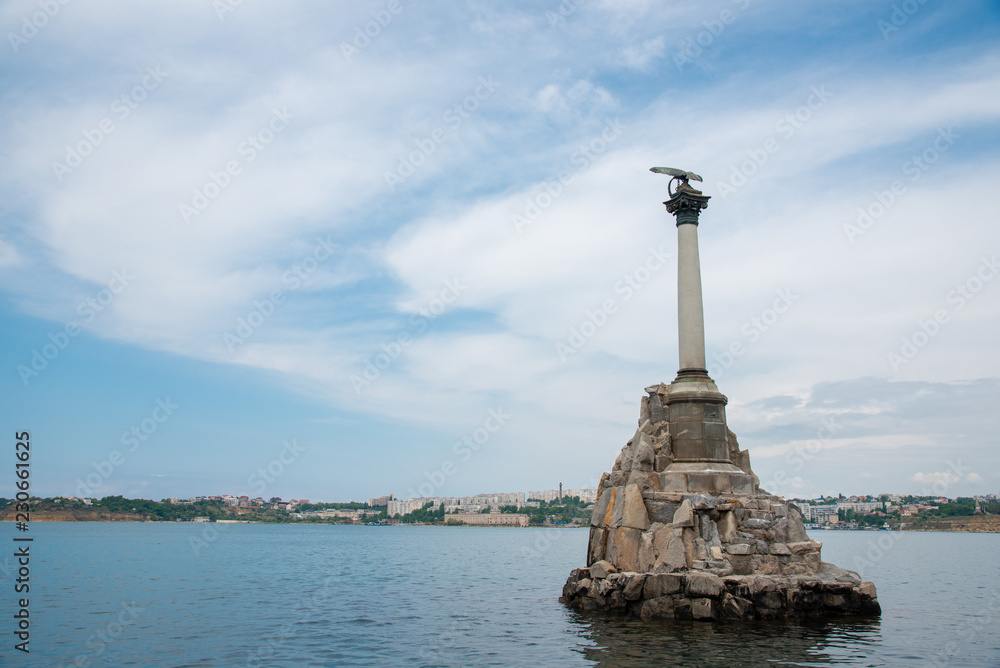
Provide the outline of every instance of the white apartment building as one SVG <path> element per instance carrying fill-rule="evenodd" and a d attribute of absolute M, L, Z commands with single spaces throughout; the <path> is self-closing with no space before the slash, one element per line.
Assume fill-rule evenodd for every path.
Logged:
<path fill-rule="evenodd" d="M 838 505 L 817 505 L 810 508 L 810 522 L 818 524 L 826 524 L 838 521 Z"/>
<path fill-rule="evenodd" d="M 432 503 L 435 509 L 444 504 L 447 513 L 456 511 L 471 513 L 476 513 L 487 507 L 498 510 L 502 506 L 514 506 L 518 508 L 525 507 L 525 495 L 523 492 L 505 493 L 481 494 L 467 497 L 418 497 L 405 500 L 388 500 L 387 510 L 388 516 L 404 515 L 424 507 L 428 503 Z"/>
<path fill-rule="evenodd" d="M 579 497 L 582 503 L 592 503 L 596 501 L 596 489 L 565 489 L 561 492 L 563 497 Z M 553 501 L 559 498 L 559 490 L 547 490 L 543 491 L 532 491 L 528 492 L 527 498 L 532 499 L 536 499 L 547 502 Z"/>
<path fill-rule="evenodd" d="M 838 510 L 853 510 L 858 513 L 866 514 L 876 510 L 882 510 L 883 506 L 882 502 L 854 501 L 848 501 L 844 502 L 838 502 L 837 505 Z"/>

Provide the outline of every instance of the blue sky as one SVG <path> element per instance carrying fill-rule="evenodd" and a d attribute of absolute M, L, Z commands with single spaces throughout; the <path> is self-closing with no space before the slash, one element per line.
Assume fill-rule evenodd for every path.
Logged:
<path fill-rule="evenodd" d="M 667 180 L 647 172 L 653 164 L 682 167 L 702 174 L 711 202 L 700 227 L 708 351 L 714 378 L 730 399 L 729 419 L 766 489 L 791 496 L 872 492 L 968 494 L 1000 491 L 995 409 L 1000 394 L 998 297 L 1000 60 L 998 3 L 598 2 L 451 3 L 433 8 L 407 2 L 177 2 L 167 4 L 4 2 L 0 141 L 1 418 L 13 452 L 15 431 L 32 432 L 35 493 L 155 497 L 229 493 L 335 500 L 432 491 L 436 495 L 594 486 L 634 430 L 642 390 L 676 374 L 675 227 L 663 209 Z"/>

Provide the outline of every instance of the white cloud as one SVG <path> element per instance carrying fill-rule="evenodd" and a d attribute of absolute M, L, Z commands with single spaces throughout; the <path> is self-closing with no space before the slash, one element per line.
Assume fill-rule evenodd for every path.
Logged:
<path fill-rule="evenodd" d="M 909 478 L 915 482 L 931 485 L 940 483 L 949 486 L 959 481 L 961 477 L 956 474 L 951 472 L 932 472 L 926 474 L 919 472 Z"/>
<path fill-rule="evenodd" d="M 663 57 L 665 51 L 664 38 L 662 35 L 645 41 L 640 44 L 627 46 L 623 49 L 617 62 L 625 67 L 641 71 L 648 71 L 655 61 Z"/>

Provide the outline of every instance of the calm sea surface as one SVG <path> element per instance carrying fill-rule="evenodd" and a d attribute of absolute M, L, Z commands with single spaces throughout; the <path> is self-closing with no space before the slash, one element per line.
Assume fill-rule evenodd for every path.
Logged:
<path fill-rule="evenodd" d="M 0 618 L 4 618 L 0 665 L 57 667 L 62 666 L 621 666 L 1000 666 L 1000 535 L 817 531 L 810 534 L 824 543 L 823 558 L 875 580 L 884 616 L 874 621 L 836 621 L 806 624 L 737 624 L 651 623 L 575 613 L 556 602 L 567 573 L 584 560 L 587 531 L 574 529 L 456 528 L 329 526 L 64 523 L 31 524 L 31 657 L 13 651 L 14 587 L 9 577 L 0 591 Z"/>

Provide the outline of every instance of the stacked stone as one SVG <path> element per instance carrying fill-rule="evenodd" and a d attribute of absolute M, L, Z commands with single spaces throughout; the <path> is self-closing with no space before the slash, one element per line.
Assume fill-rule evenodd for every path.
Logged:
<path fill-rule="evenodd" d="M 874 583 L 864 582 L 855 574 L 824 562 L 815 574 L 792 576 L 738 575 L 719 576 L 708 572 L 691 570 L 677 573 L 652 573 L 618 572 L 609 562 L 601 560 L 588 568 L 574 569 L 564 588 L 561 600 L 578 609 L 621 612 L 646 619 L 736 620 L 789 618 L 818 615 L 880 614 Z"/>
<path fill-rule="evenodd" d="M 690 473 L 681 478 L 666 470 L 674 462 L 666 412 L 660 400 L 665 386 L 649 387 L 640 407 L 640 426 L 617 458 L 612 471 L 602 476 L 592 517 L 586 568 L 572 571 L 561 600 L 579 609 L 619 610 L 644 617 L 684 617 L 698 619 L 740 619 L 824 613 L 879 612 L 874 586 L 854 573 L 820 561 L 820 543 L 807 537 L 799 508 L 781 498 L 760 490 L 746 451 L 740 450 L 734 434 L 727 430 L 729 458 L 743 473 Z"/>

